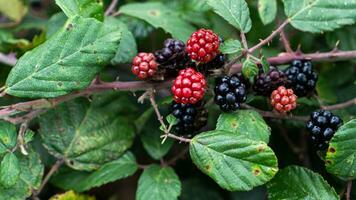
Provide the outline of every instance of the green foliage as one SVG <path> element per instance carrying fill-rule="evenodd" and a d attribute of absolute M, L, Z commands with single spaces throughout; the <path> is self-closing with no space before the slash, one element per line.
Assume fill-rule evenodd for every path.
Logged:
<path fill-rule="evenodd" d="M 136 200 L 172 200 L 177 199 L 181 191 L 181 183 L 178 177 L 174 171 L 171 167 L 161 167 L 157 165 L 151 165 L 145 169 L 141 175 L 138 183 L 138 187 L 136 195 Z"/>
<path fill-rule="evenodd" d="M 227 131 L 235 133 L 237 135 L 244 135 L 248 138 L 252 140 L 262 141 L 268 143 L 271 132 L 270 128 L 263 119 L 261 115 L 257 112 L 252 110 L 240 110 L 233 113 L 223 113 L 219 116 L 216 127 L 216 130 Z"/>
<path fill-rule="evenodd" d="M 217 130 L 199 134 L 193 138 L 190 144 L 190 154 L 193 161 L 199 169 L 213 179 L 223 188 L 232 191 L 246 191 L 250 190 L 254 187 L 261 185 L 269 181 L 275 175 L 278 170 L 277 163 L 277 159 L 272 150 L 263 142 L 259 142 L 248 139 L 245 135 L 238 135 L 230 132 Z"/>
<path fill-rule="evenodd" d="M 214 11 L 215 12 L 222 17 L 232 25 L 236 28 L 246 33 L 250 31 L 252 25 L 250 17 L 250 13 L 249 9 L 245 0 L 223 0 L 219 1 L 213 0 L 207 0 L 208 5 L 210 5 Z"/>
<path fill-rule="evenodd" d="M 267 184 L 268 188 L 268 197 L 270 200 L 291 199 L 289 200 L 312 199 L 322 199 L 335 200 L 339 199 L 339 198 L 334 189 L 318 174 L 308 169 L 302 167 L 294 166 L 289 166 L 279 171 L 273 180 Z"/>
<path fill-rule="evenodd" d="M 0 155 L 6 152 L 7 151 L 9 151 L 16 146 L 16 141 L 17 135 L 16 130 L 16 126 L 8 122 L 2 121 L 0 119 Z"/>
<path fill-rule="evenodd" d="M 240 41 L 238 40 L 228 39 L 230 40 L 227 40 L 223 43 L 220 45 L 220 51 L 225 54 L 240 54 L 243 49 L 242 48 Z"/>
<path fill-rule="evenodd" d="M 245 77 L 249 79 L 253 79 L 258 73 L 258 67 L 255 62 L 254 62 L 249 58 L 248 58 L 243 62 L 242 73 L 244 76 Z"/>
<path fill-rule="evenodd" d="M 122 33 L 113 27 L 109 27 L 101 23 L 94 19 L 78 17 L 77 16 L 67 22 L 65 26 L 57 34 L 35 49 L 22 56 L 10 73 L 6 82 L 6 93 L 16 96 L 23 97 L 54 97 L 66 94 L 72 91 L 84 88 L 88 86 L 95 76 L 102 68 L 106 64 L 112 59 L 116 52 Z"/>
<path fill-rule="evenodd" d="M 69 192 L 64 192 L 66 193 L 56 195 L 50 198 L 50 200 L 95 200 L 95 198 L 87 195 L 77 194 L 72 191 L 67 191 Z"/>
<path fill-rule="evenodd" d="M 356 178 L 356 163 L 355 165 L 356 157 L 355 159 L 356 153 L 354 149 L 355 144 L 354 143 L 356 136 L 356 118 L 346 123 L 341 127 L 339 129 L 335 134 L 330 143 L 329 148 L 326 155 L 326 168 L 328 172 L 341 177 L 352 179 Z"/>
<path fill-rule="evenodd" d="M 316 33 L 327 31 L 331 31 L 346 25 L 355 23 L 356 17 L 356 1 L 354 0 L 302 0 L 298 1 L 292 0 L 283 0 L 286 14 L 291 24 L 296 28 L 303 31 L 307 31 L 311 32 Z M 330 10 L 332 7 L 332 11 Z"/>
<path fill-rule="evenodd" d="M 3 187 L 8 188 L 13 186 L 14 185 L 15 185 L 19 178 L 20 170 L 20 165 L 18 160 L 16 156 L 12 153 L 6 153 L 1 162 L 0 169 L 0 183 Z"/>
<path fill-rule="evenodd" d="M 121 7 L 119 11 L 120 13 L 134 17 L 144 20 L 153 26 L 157 28 L 161 28 L 172 35 L 173 37 L 181 40 L 186 41 L 193 31 L 195 30 L 194 27 L 185 21 L 179 18 L 178 14 L 161 3 L 154 2 L 156 3 L 138 3 L 128 4 Z"/>
<path fill-rule="evenodd" d="M 98 20 L 103 21 L 104 17 L 103 6 L 101 0 L 56 0 L 56 4 L 60 7 L 67 16 L 69 18 L 75 17 L 77 15 L 84 17 L 90 17 L 95 18 Z"/>
<path fill-rule="evenodd" d="M 101 165 L 116 159 L 124 153 L 132 144 L 134 136 L 134 127 L 129 118 L 119 115 L 121 110 L 121 114 L 125 114 L 123 110 L 125 106 L 117 102 L 123 103 L 121 97 L 109 96 L 96 96 L 91 104 L 86 99 L 77 99 L 60 105 L 40 117 L 40 129 L 41 137 L 45 146 L 51 154 L 60 159 L 64 159 L 67 165 L 75 169 L 88 171 L 100 168 Z"/>
<path fill-rule="evenodd" d="M 258 9 L 259 15 L 264 25 L 271 23 L 276 18 L 277 12 L 277 1 L 275 0 L 258 0 Z"/>
<path fill-rule="evenodd" d="M 64 169 L 52 179 L 52 183 L 61 188 L 67 190 L 73 190 L 79 192 L 87 191 L 92 188 L 100 186 L 114 181 L 128 177 L 135 173 L 138 168 L 136 162 L 134 155 L 129 151 L 116 160 L 107 163 L 103 165 L 97 170 L 93 172 L 88 172 L 76 171 L 69 169 Z"/>

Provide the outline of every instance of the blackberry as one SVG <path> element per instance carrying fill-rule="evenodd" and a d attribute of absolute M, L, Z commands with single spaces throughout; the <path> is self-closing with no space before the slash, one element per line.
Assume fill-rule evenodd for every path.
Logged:
<path fill-rule="evenodd" d="M 225 112 L 234 111 L 240 108 L 240 103 L 246 101 L 246 88 L 244 83 L 240 80 L 238 75 L 234 75 L 230 76 L 225 76 L 217 78 L 215 81 L 216 86 L 214 87 L 215 96 L 214 100 L 217 105 L 219 105 L 220 109 Z"/>
<path fill-rule="evenodd" d="M 165 40 L 164 45 L 164 47 L 160 50 L 159 50 L 154 53 L 157 61 L 159 64 L 170 71 L 178 72 L 181 69 L 185 68 L 186 64 L 188 64 L 192 63 L 191 59 L 185 51 L 185 45 L 182 41 L 170 38 L 170 39 Z"/>
<path fill-rule="evenodd" d="M 270 96 L 273 90 L 277 89 L 280 86 L 285 85 L 287 79 L 284 73 L 277 68 L 272 66 L 271 65 L 270 70 L 267 74 L 265 73 L 260 72 L 258 76 L 255 77 L 253 88 L 257 95 L 268 96 Z"/>
<path fill-rule="evenodd" d="M 197 104 L 185 104 L 177 103 L 173 101 L 171 107 L 171 111 L 172 115 L 178 119 L 179 121 L 177 124 L 172 127 L 173 132 L 177 134 L 187 135 L 188 134 L 192 135 L 198 131 L 207 124 L 207 111 L 204 107 L 202 101 Z"/>
<path fill-rule="evenodd" d="M 198 71 L 199 71 L 207 75 L 210 75 L 209 70 L 222 68 L 227 60 L 226 55 L 220 53 L 211 61 L 207 63 L 202 63 L 197 66 Z"/>
<path fill-rule="evenodd" d="M 337 130 L 342 124 L 343 123 L 341 119 L 340 118 L 329 111 L 323 110 L 319 110 L 321 111 L 316 111 L 311 114 L 310 119 L 307 123 L 306 126 L 307 130 L 310 132 L 310 137 L 315 147 L 319 150 L 325 150 L 328 148 L 329 142 Z"/>
<path fill-rule="evenodd" d="M 313 70 L 312 64 L 311 61 L 308 61 L 294 60 L 291 64 L 286 70 L 285 73 L 287 76 L 289 83 L 289 87 L 291 87 L 295 92 L 297 96 L 301 97 L 306 96 L 310 94 L 315 91 L 315 88 L 318 77 L 317 73 Z"/>

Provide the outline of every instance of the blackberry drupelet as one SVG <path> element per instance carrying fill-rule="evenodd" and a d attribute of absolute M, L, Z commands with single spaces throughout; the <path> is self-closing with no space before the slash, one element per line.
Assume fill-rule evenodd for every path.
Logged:
<path fill-rule="evenodd" d="M 343 123 L 341 119 L 340 118 L 329 111 L 325 110 L 319 110 L 321 111 L 316 111 L 311 114 L 310 119 L 307 123 L 306 126 L 308 130 L 310 133 L 310 137 L 315 147 L 319 150 L 325 150 L 329 147 L 329 142 L 337 130 L 342 124 Z"/>
<path fill-rule="evenodd" d="M 257 95 L 268 96 L 270 96 L 273 90 L 277 89 L 278 87 L 286 84 L 287 80 L 286 75 L 281 71 L 277 68 L 272 66 L 271 65 L 270 70 L 267 74 L 265 73 L 260 72 L 258 76 L 255 77 L 253 88 Z"/>
<path fill-rule="evenodd" d="M 246 100 L 246 88 L 244 83 L 240 80 L 238 75 L 234 75 L 230 76 L 226 76 L 220 77 L 216 79 L 216 85 L 214 89 L 215 95 L 215 96 L 214 100 L 217 105 L 219 105 L 220 109 L 225 112 L 234 111 L 240 108 L 240 103 L 245 102 Z"/>
<path fill-rule="evenodd" d="M 291 64 L 289 68 L 286 69 L 285 73 L 287 76 L 289 82 L 288 86 L 292 88 L 295 92 L 298 97 L 301 97 L 306 96 L 314 92 L 318 76 L 317 74 L 313 69 L 311 61 L 308 61 L 294 60 Z"/>
<path fill-rule="evenodd" d="M 186 135 L 188 134 L 191 135 L 198 131 L 207 124 L 207 111 L 204 107 L 202 101 L 197 104 L 185 104 L 177 103 L 173 101 L 171 107 L 171 111 L 172 115 L 178 119 L 179 121 L 177 124 L 172 127 L 173 132 L 177 134 Z"/>

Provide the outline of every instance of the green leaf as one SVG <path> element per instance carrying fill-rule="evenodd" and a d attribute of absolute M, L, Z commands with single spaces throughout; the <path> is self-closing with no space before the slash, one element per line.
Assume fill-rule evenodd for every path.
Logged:
<path fill-rule="evenodd" d="M 352 50 L 356 49 L 356 37 L 353 36 L 356 35 L 356 27 L 354 26 L 348 26 L 343 28 L 332 32 L 328 32 L 326 35 L 326 39 L 329 46 L 332 48 L 338 43 L 339 44 L 338 47 L 340 50 Z"/>
<path fill-rule="evenodd" d="M 19 161 L 18 160 L 16 156 L 12 153 L 7 153 L 1 162 L 0 171 L 0 183 L 3 187 L 8 188 L 14 186 L 19 179 L 20 169 Z"/>
<path fill-rule="evenodd" d="M 22 0 L 10 0 L 12 1 L 6 0 L 0 0 L 0 12 L 10 19 L 16 22 L 20 22 L 21 20 L 26 14 L 28 10 L 27 6 L 26 6 Z"/>
<path fill-rule="evenodd" d="M 69 169 L 60 171 L 57 175 L 55 175 L 51 181 L 56 186 L 66 190 L 73 190 L 79 192 L 87 191 L 92 188 L 100 186 L 117 180 L 125 178 L 134 174 L 138 169 L 134 155 L 130 152 L 127 152 L 118 159 L 110 162 L 102 166 L 97 170 L 91 173 L 90 172 L 76 171 Z"/>
<path fill-rule="evenodd" d="M 312 199 L 339 200 L 338 196 L 333 188 L 318 174 L 306 168 L 295 166 L 290 166 L 279 171 L 273 180 L 267 184 L 268 190 L 268 199 L 273 200 L 287 199 L 289 200 Z"/>
<path fill-rule="evenodd" d="M 194 137 L 190 144 L 190 154 L 193 161 L 201 171 L 211 177 L 221 187 L 230 191 L 247 191 L 257 186 L 262 185 L 269 181 L 275 175 L 278 170 L 278 165 L 276 156 L 266 143 L 259 141 L 254 141 L 249 139 L 244 135 L 237 135 L 234 133 L 217 130 L 215 131 L 205 132 Z"/>
<path fill-rule="evenodd" d="M 36 190 L 39 189 L 43 175 L 44 167 L 41 163 L 39 155 L 31 149 L 29 151 L 29 155 L 25 156 L 19 153 L 15 155 L 17 156 L 20 168 L 19 170 L 20 172 L 18 180 L 14 186 L 7 188 L 0 186 L 0 198 L 5 200 L 21 200 L 25 199 L 30 196 L 31 196 L 32 190 Z"/>
<path fill-rule="evenodd" d="M 47 22 L 46 27 L 46 38 L 48 39 L 52 36 L 63 27 L 66 22 L 68 18 L 67 17 L 63 12 L 58 12 L 60 13 L 53 14 Z"/>
<path fill-rule="evenodd" d="M 16 146 L 17 140 L 17 135 L 16 126 L 8 122 L 0 120 L 0 154 L 4 153 L 9 150 L 10 150 Z"/>
<path fill-rule="evenodd" d="M 175 38 L 185 41 L 188 39 L 192 32 L 196 29 L 191 25 L 185 21 L 180 18 L 178 14 L 174 11 L 165 6 L 161 3 L 155 2 L 150 2 L 148 3 L 133 3 L 122 6 L 119 11 L 120 13 L 134 17 L 144 20 L 156 28 L 161 28 L 172 35 Z"/>
<path fill-rule="evenodd" d="M 266 57 L 264 56 L 262 56 L 261 59 L 262 68 L 264 73 L 268 73 L 270 70 L 270 66 L 268 61 Z"/>
<path fill-rule="evenodd" d="M 179 120 L 171 114 L 167 116 L 166 119 L 170 127 L 171 126 L 178 124 Z"/>
<path fill-rule="evenodd" d="M 125 63 L 131 63 L 132 59 L 137 55 L 137 47 L 135 39 L 133 35 L 125 24 L 121 21 L 116 18 L 111 17 L 107 17 L 104 23 L 108 24 L 108 26 L 112 26 L 117 27 L 117 29 L 121 30 L 122 34 L 122 38 L 117 50 L 116 54 L 112 60 L 111 59 L 111 64 L 115 65 Z"/>
<path fill-rule="evenodd" d="M 248 58 L 244 61 L 242 69 L 242 72 L 244 76 L 245 77 L 249 79 L 251 79 L 255 77 L 258 73 L 259 70 L 258 67 L 255 62 L 254 62 L 249 58 Z"/>
<path fill-rule="evenodd" d="M 245 0 L 223 0 L 219 1 L 213 0 L 207 0 L 208 5 L 210 5 L 214 11 L 216 13 L 226 20 L 227 21 L 236 28 L 245 33 L 249 32 L 251 28 L 252 24 L 251 22 L 249 9 Z"/>
<path fill-rule="evenodd" d="M 293 0 L 283 0 L 286 14 L 292 26 L 300 30 L 309 32 L 320 33 L 326 31 L 331 31 L 346 25 L 355 23 L 356 17 L 356 0 L 301 0 L 297 1 Z"/>
<path fill-rule="evenodd" d="M 152 131 L 152 129 L 147 129 L 147 125 L 146 127 L 140 135 L 141 140 L 145 149 L 147 152 L 153 159 L 158 160 L 168 153 L 174 143 L 174 140 L 169 138 L 162 144 L 162 140 L 160 137 L 162 133 L 161 132 L 156 130 Z"/>
<path fill-rule="evenodd" d="M 258 9 L 259 15 L 262 21 L 265 25 L 270 23 L 273 22 L 277 14 L 277 1 L 275 0 L 258 0 Z"/>
<path fill-rule="evenodd" d="M 161 167 L 157 165 L 153 164 L 148 167 L 142 174 L 139 179 L 137 192 L 136 193 L 136 200 L 176 200 L 180 194 L 181 190 L 181 183 L 178 177 L 174 171 L 171 167 Z"/>
<path fill-rule="evenodd" d="M 225 41 L 225 42 L 220 45 L 220 49 L 221 53 L 226 54 L 240 54 L 243 49 L 242 48 L 241 44 L 239 40 L 229 39 Z"/>
<path fill-rule="evenodd" d="M 54 36 L 38 47 L 33 50 L 28 52 L 20 58 L 16 65 L 11 71 L 6 82 L 6 93 L 20 97 L 32 97 L 30 98 L 43 97 L 49 98 L 67 94 L 72 91 L 82 89 L 88 86 L 96 75 L 102 68 L 106 64 L 112 59 L 116 52 L 121 37 L 121 33 L 114 27 L 109 27 L 98 21 L 90 18 L 75 17 L 66 23 L 65 27 Z"/>
<path fill-rule="evenodd" d="M 326 168 L 328 172 L 341 177 L 354 179 L 356 176 L 356 154 L 355 150 L 356 132 L 356 119 L 353 119 L 340 127 L 331 140 L 329 146 L 326 156 Z"/>
<path fill-rule="evenodd" d="M 98 20 L 103 21 L 104 17 L 104 15 L 103 4 L 101 0 L 56 0 L 56 3 L 63 11 L 68 17 L 69 18 L 71 18 L 77 15 L 84 17 L 96 18 Z"/>
<path fill-rule="evenodd" d="M 50 198 L 50 200 L 95 200 L 95 197 L 87 196 L 89 195 L 78 194 L 72 191 L 68 191 L 62 194 L 58 194 Z"/>
<path fill-rule="evenodd" d="M 61 104 L 54 109 L 41 116 L 39 120 L 40 124 L 40 133 L 44 144 L 51 154 L 60 159 L 64 159 L 67 165 L 74 169 L 81 170 L 91 170 L 98 169 L 101 165 L 116 159 L 120 157 L 132 144 L 134 136 L 134 127 L 132 119 L 125 113 L 123 107 L 127 108 L 127 104 L 122 104 L 121 100 L 125 96 L 114 98 L 106 98 L 102 94 L 99 96 L 95 96 L 91 105 L 87 99 L 78 99 L 65 103 Z"/>
<path fill-rule="evenodd" d="M 248 138 L 252 140 L 256 140 L 261 141 L 268 143 L 271 132 L 270 128 L 263 119 L 261 115 L 257 112 L 252 110 L 240 110 L 233 113 L 222 113 L 217 121 L 216 130 L 227 131 L 235 133 L 238 135 L 244 135 Z"/>

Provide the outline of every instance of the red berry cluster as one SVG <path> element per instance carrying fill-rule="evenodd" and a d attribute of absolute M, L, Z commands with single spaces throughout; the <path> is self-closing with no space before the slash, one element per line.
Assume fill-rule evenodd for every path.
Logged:
<path fill-rule="evenodd" d="M 186 50 L 191 58 L 196 61 L 199 62 L 207 63 L 215 58 L 216 56 L 219 52 L 219 47 L 220 43 L 218 35 L 213 32 L 214 31 L 204 29 L 200 29 L 192 34 L 190 38 L 188 39 L 187 43 Z"/>
<path fill-rule="evenodd" d="M 155 57 L 152 53 L 140 53 L 133 59 L 132 64 L 132 72 L 141 79 L 146 79 L 150 78 L 156 73 L 158 65 Z"/>
<path fill-rule="evenodd" d="M 196 71 L 192 68 L 188 68 L 180 71 L 179 74 L 176 79 L 175 79 L 172 87 L 171 90 L 174 95 L 174 99 L 177 103 L 190 104 L 194 104 L 201 100 L 203 98 L 205 91 L 206 86 L 206 82 L 205 77 L 201 73 Z"/>
<path fill-rule="evenodd" d="M 277 111 L 283 113 L 288 112 L 296 108 L 296 103 L 297 97 L 294 93 L 292 89 L 287 89 L 283 86 L 280 86 L 280 87 L 272 92 L 271 97 L 271 103 Z"/>

